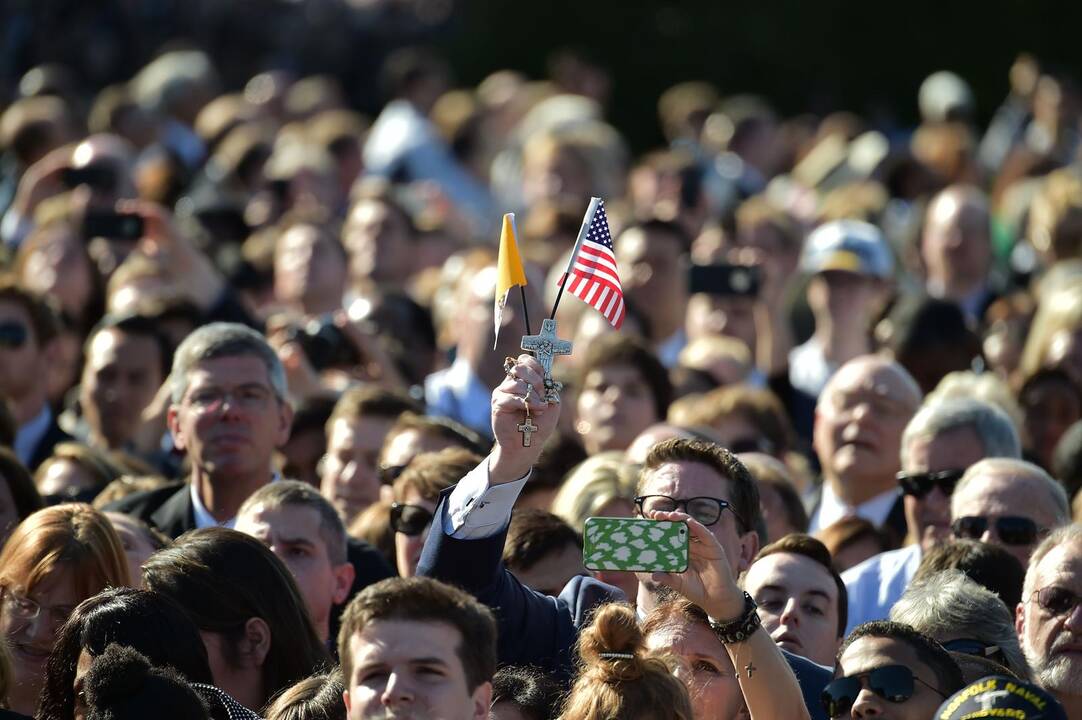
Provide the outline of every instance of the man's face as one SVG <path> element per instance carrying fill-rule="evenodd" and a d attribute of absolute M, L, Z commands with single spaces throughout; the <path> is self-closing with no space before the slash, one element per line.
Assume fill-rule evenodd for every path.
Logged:
<path fill-rule="evenodd" d="M 985 457 L 983 445 L 976 433 L 971 427 L 960 427 L 933 435 L 918 436 L 911 441 L 904 456 L 903 473 L 934 473 L 950 470 L 963 470 Z M 911 534 L 921 543 L 924 553 L 948 540 L 951 534 L 950 519 L 950 497 L 937 485 L 921 499 L 911 495 L 904 495 L 904 505 L 907 524 Z"/>
<path fill-rule="evenodd" d="M 640 228 L 631 228 L 618 236 L 614 250 L 620 267 L 624 268 L 623 287 L 628 296 L 644 314 L 652 318 L 658 311 L 674 303 L 681 307 L 686 301 L 686 286 L 685 269 L 682 259 L 683 251 L 678 237 L 664 232 L 647 233 Z M 662 341 L 666 338 L 654 338 Z"/>
<path fill-rule="evenodd" d="M 581 548 L 573 544 L 569 544 L 544 556 L 528 569 L 515 569 L 511 571 L 521 583 L 534 590 L 553 597 L 558 596 L 568 582 L 575 576 L 587 574 L 583 562 Z"/>
<path fill-rule="evenodd" d="M 757 341 L 757 332 L 755 322 L 755 298 L 748 296 L 724 296 L 696 293 L 689 298 L 686 316 L 686 324 L 689 340 L 695 340 L 702 337 L 717 336 L 731 337 L 744 342 L 750 350 L 754 351 Z"/>
<path fill-rule="evenodd" d="M 1041 606 L 1036 592 L 1052 588 L 1059 588 L 1073 593 L 1076 600 L 1082 593 L 1082 545 L 1076 541 L 1062 544 L 1045 555 L 1034 570 L 1033 597 L 1023 597 L 1016 610 L 1016 623 L 1022 649 L 1038 683 L 1046 689 L 1058 695 L 1082 695 L 1082 607 L 1078 602 L 1065 612 L 1058 612 Z"/>
<path fill-rule="evenodd" d="M 408 226 L 404 218 L 392 208 L 376 200 L 366 200 L 355 205 L 349 216 L 343 231 L 343 244 L 349 254 L 351 274 L 354 280 L 369 279 L 379 282 L 401 282 L 407 278 L 411 269 L 411 240 Z"/>
<path fill-rule="evenodd" d="M 840 270 L 827 270 L 813 276 L 809 283 L 808 294 L 809 305 L 817 316 L 826 315 L 835 323 L 855 331 L 863 332 L 868 325 L 868 321 L 878 313 L 884 290 L 881 282 L 871 277 L 852 272 Z"/>
<path fill-rule="evenodd" d="M 792 553 L 774 553 L 761 558 L 752 564 L 743 581 L 744 589 L 755 599 L 763 626 L 780 647 L 826 666 L 832 666 L 841 639 L 839 635 L 838 588 L 832 576 L 824 567 L 810 558 Z"/>
<path fill-rule="evenodd" d="M 286 232 L 280 239 L 276 248 L 274 267 L 275 295 L 278 300 L 285 302 L 310 302 L 322 300 L 333 300 L 335 294 L 340 294 L 346 281 L 346 267 L 341 249 L 335 247 L 325 234 L 310 225 L 296 225 Z"/>
<path fill-rule="evenodd" d="M 491 700 L 491 682 L 484 682 L 471 692 L 468 688 L 465 672 L 457 651 L 464 640 L 458 630 L 449 624 L 435 621 L 377 620 L 368 624 L 348 642 L 353 669 L 346 681 L 344 699 L 350 720 L 380 720 L 394 718 L 413 720 L 486 720 Z"/>
<path fill-rule="evenodd" d="M 577 401 L 577 426 L 588 451 L 625 450 L 639 433 L 659 420 L 651 391 L 638 369 L 629 365 L 609 365 L 592 369 L 587 373 Z"/>
<path fill-rule="evenodd" d="M 82 376 L 80 399 L 85 417 L 93 432 L 100 434 L 111 449 L 122 447 L 130 441 L 142 423 L 142 412 L 151 403 L 163 380 L 161 369 L 161 351 L 159 345 L 150 337 L 125 333 L 115 329 L 107 329 L 96 334 L 89 344 Z"/>
<path fill-rule="evenodd" d="M 825 389 L 817 407 L 814 429 L 814 447 L 822 465 L 825 478 L 839 480 L 844 484 L 867 484 L 867 491 L 877 494 L 896 487 L 901 435 L 919 400 L 908 389 L 896 370 L 888 365 L 872 361 L 851 363 L 840 369 Z"/>
<path fill-rule="evenodd" d="M 265 365 L 260 358 L 252 355 L 217 357 L 200 362 L 189 373 L 187 389 L 180 402 L 171 406 L 168 415 L 169 426 L 178 449 L 186 450 L 193 464 L 214 479 L 267 472 L 269 476 L 273 451 L 288 439 L 292 412 L 289 404 L 276 397 Z"/>
<path fill-rule="evenodd" d="M 1056 527 L 1056 516 L 1049 491 L 1040 478 L 1020 474 L 1006 474 L 994 473 L 967 481 L 961 492 L 956 491 L 952 500 L 952 523 L 962 517 L 979 517 L 987 520 L 987 531 L 978 539 L 982 542 L 999 545 L 1016 557 L 1023 567 L 1027 567 L 1030 555 L 1045 532 Z M 1019 517 L 1029 519 L 1036 524 L 1038 531 L 1036 539 L 1029 544 L 1010 544 L 1004 541 L 996 527 L 996 520 L 1006 517 Z"/>
<path fill-rule="evenodd" d="M 14 302 L 0 301 L 0 395 L 17 400 L 28 395 L 28 391 L 46 381 L 41 363 L 44 354 L 38 344 L 29 315 L 22 306 Z"/>
<path fill-rule="evenodd" d="M 321 468 L 321 493 L 332 503 L 347 522 L 379 498 L 380 487 L 377 462 L 381 446 L 392 423 L 391 419 L 379 417 L 365 417 L 356 419 L 340 418 L 332 423 L 327 441 L 327 452 Z"/>
<path fill-rule="evenodd" d="M 236 530 L 260 540 L 287 566 L 296 581 L 315 626 L 325 636 L 332 606 L 343 601 L 348 593 L 353 579 L 353 568 L 348 562 L 338 565 L 332 563 L 321 529 L 321 519 L 316 509 L 298 505 L 280 505 L 274 508 L 258 502 L 237 518 Z"/>
<path fill-rule="evenodd" d="M 938 197 L 929 208 L 921 246 L 921 255 L 930 279 L 942 284 L 951 285 L 972 283 L 982 281 L 987 273 L 991 259 L 990 227 L 988 214 L 985 210 L 958 193 L 948 192 Z"/>
<path fill-rule="evenodd" d="M 933 716 L 946 695 L 931 688 L 940 689 L 939 681 L 932 669 L 919 660 L 915 652 L 908 646 L 894 639 L 874 637 L 862 637 L 852 643 L 839 660 L 835 677 L 848 677 L 890 665 L 901 665 L 909 668 L 916 678 L 913 683 L 914 691 L 910 698 L 900 703 L 893 703 L 871 691 L 866 680 L 849 713 L 837 717 L 872 718 L 879 720 L 927 720 Z"/>
<path fill-rule="evenodd" d="M 732 502 L 730 482 L 711 467 L 697 462 L 680 461 L 665 463 L 646 475 L 641 495 L 665 495 L 680 502 L 696 497 L 710 497 Z M 744 532 L 732 511 L 727 509 L 722 511 L 717 522 L 707 527 L 723 547 L 734 577 L 747 568 L 758 549 L 758 537 L 754 531 Z M 684 506 L 678 506 L 679 510 L 684 511 Z"/>

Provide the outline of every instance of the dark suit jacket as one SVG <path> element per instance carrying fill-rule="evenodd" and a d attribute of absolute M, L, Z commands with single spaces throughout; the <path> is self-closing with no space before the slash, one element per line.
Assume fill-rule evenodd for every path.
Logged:
<path fill-rule="evenodd" d="M 0 708 L 0 720 L 33 720 L 28 716 L 23 715 L 10 710 Z"/>
<path fill-rule="evenodd" d="M 190 494 L 190 489 L 188 483 L 180 483 L 153 490 L 134 494 L 107 505 L 104 510 L 119 512 L 133 516 L 156 528 L 168 536 L 175 539 L 185 532 L 196 528 L 194 509 Z"/>
<path fill-rule="evenodd" d="M 47 459 L 51 456 L 54 448 L 58 443 L 72 441 L 74 438 L 60 428 L 55 415 L 47 431 L 39 441 L 32 454 L 28 468 L 32 473 Z"/>
<path fill-rule="evenodd" d="M 900 494 L 891 508 L 886 519 L 881 528 L 893 536 L 894 542 L 900 546 L 908 533 L 906 520 L 904 512 L 904 496 Z M 822 485 L 818 485 L 805 496 L 804 501 L 809 518 L 817 511 L 822 499 Z"/>
<path fill-rule="evenodd" d="M 501 558 L 507 529 L 487 538 L 472 540 L 458 540 L 443 533 L 443 520 L 446 502 L 452 488 L 442 493 L 417 569 L 417 575 L 432 577 L 464 589 L 494 611 L 498 624 L 498 661 L 502 664 L 535 665 L 566 682 L 574 675 L 574 647 L 580 627 L 588 623 L 589 612 L 601 603 L 626 600 L 622 591 L 592 578 L 581 576 L 573 578 L 557 597 L 542 595 L 524 586 L 504 566 Z M 826 720 L 819 699 L 823 688 L 832 678 L 831 670 L 783 651 L 799 683 L 812 718 Z"/>

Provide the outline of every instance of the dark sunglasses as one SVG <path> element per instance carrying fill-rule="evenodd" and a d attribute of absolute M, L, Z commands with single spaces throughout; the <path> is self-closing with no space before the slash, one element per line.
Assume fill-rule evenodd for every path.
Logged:
<path fill-rule="evenodd" d="M 956 484 L 964 474 L 964 470 L 957 469 L 936 472 L 914 473 L 898 473 L 896 477 L 904 494 L 920 499 L 927 495 L 934 488 L 938 486 L 945 496 L 951 496 Z"/>
<path fill-rule="evenodd" d="M 1033 592 L 1039 606 L 1056 617 L 1068 615 L 1082 602 L 1082 597 L 1065 588 L 1054 586 L 1049 586 Z"/>
<path fill-rule="evenodd" d="M 402 504 L 396 502 L 391 504 L 390 517 L 390 525 L 395 532 L 411 536 L 421 535 L 433 520 L 434 514 L 425 508 L 416 505 Z"/>
<path fill-rule="evenodd" d="M 51 506 L 66 503 L 91 503 L 97 496 L 102 488 L 91 488 L 85 489 L 69 488 L 59 493 L 51 494 L 42 496 L 43 501 L 46 506 Z"/>
<path fill-rule="evenodd" d="M 1034 521 L 1028 518 L 1017 516 L 1002 516 L 995 519 L 992 524 L 1000 540 L 1007 545 L 1029 545 L 1035 542 L 1041 532 L 1041 530 Z M 979 540 L 989 528 L 989 519 L 982 516 L 965 516 L 955 520 L 952 524 L 953 535 L 958 538 Z"/>
<path fill-rule="evenodd" d="M 14 349 L 18 349 L 27 341 L 29 334 L 26 326 L 18 322 L 11 321 L 0 323 L 0 347 Z"/>
<path fill-rule="evenodd" d="M 943 692 L 918 677 L 907 667 L 900 665 L 886 665 L 864 673 L 838 678 L 827 684 L 821 693 L 821 703 L 829 718 L 836 718 L 848 714 L 860 693 L 866 678 L 868 688 L 877 695 L 892 703 L 900 704 L 911 698 L 915 690 L 915 681 L 921 683 L 941 696 L 945 697 Z"/>

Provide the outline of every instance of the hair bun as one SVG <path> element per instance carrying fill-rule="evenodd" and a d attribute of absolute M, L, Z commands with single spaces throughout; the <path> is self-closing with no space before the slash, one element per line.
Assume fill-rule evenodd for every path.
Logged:
<path fill-rule="evenodd" d="M 581 660 L 587 670 L 607 682 L 636 680 L 643 674 L 642 661 L 645 648 L 644 640 L 635 611 L 630 605 L 613 603 L 600 607 L 595 613 L 589 626 L 582 631 L 579 640 L 579 652 Z"/>

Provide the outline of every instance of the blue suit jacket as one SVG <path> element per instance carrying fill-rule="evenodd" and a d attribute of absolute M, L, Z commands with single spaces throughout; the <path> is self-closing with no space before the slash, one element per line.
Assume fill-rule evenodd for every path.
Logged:
<path fill-rule="evenodd" d="M 498 660 L 500 664 L 535 665 L 566 683 L 574 676 L 574 648 L 579 628 L 588 623 L 590 610 L 606 602 L 627 600 L 622 591 L 588 576 L 574 577 L 557 597 L 540 594 L 524 586 L 503 566 L 502 557 L 507 528 L 487 538 L 462 541 L 448 536 L 442 531 L 446 503 L 452 489 L 442 492 L 417 569 L 417 575 L 431 577 L 462 588 L 494 611 L 498 624 Z M 822 689 L 832 678 L 832 671 L 806 659 L 783 651 L 800 685 L 812 719 L 827 720 L 819 699 Z"/>

